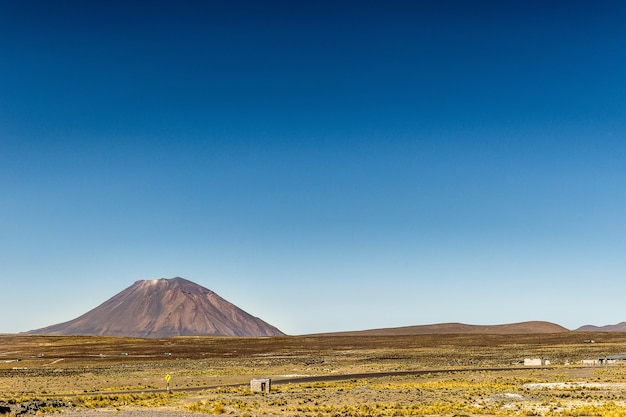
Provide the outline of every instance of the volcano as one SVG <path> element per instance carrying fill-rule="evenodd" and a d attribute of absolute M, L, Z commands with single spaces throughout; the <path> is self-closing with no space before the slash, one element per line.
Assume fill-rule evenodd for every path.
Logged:
<path fill-rule="evenodd" d="M 251 315 L 225 300 L 212 291 L 185 279 L 177 277 L 172 279 L 140 280 L 87 313 L 70 321 L 26 332 L 30 334 L 57 334 L 157 338 L 179 336 L 275 336 L 285 335 L 281 331 L 258 318 Z"/>

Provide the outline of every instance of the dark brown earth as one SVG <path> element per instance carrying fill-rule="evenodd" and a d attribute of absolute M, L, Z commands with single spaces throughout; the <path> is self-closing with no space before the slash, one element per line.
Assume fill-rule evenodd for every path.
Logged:
<path fill-rule="evenodd" d="M 283 336 L 281 331 L 260 319 L 249 314 L 210 290 L 183 278 L 168 279 L 148 280 L 138 281 L 91 311 L 73 320 L 28 332 L 32 334 L 56 334 L 154 338 L 178 336 Z"/>

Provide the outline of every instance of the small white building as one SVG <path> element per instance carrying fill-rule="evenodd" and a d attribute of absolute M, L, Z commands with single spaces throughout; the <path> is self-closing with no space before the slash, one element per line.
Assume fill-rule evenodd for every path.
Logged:
<path fill-rule="evenodd" d="M 545 359 L 539 358 L 525 358 L 524 361 L 524 366 L 545 366 L 550 365 L 550 361 Z"/>
<path fill-rule="evenodd" d="M 271 379 L 269 378 L 263 378 L 259 379 L 254 379 L 250 380 L 250 390 L 253 392 L 260 392 L 269 393 L 271 389 Z"/>

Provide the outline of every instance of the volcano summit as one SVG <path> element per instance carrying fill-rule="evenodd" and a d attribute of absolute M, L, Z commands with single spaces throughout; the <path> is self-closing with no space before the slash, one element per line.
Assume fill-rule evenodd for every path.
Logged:
<path fill-rule="evenodd" d="M 32 334 L 55 334 L 111 336 L 153 338 L 180 336 L 277 336 L 284 335 L 281 331 L 258 318 L 251 315 L 225 300 L 212 291 L 185 279 L 177 277 L 172 279 L 144 280 L 138 281 L 92 310 L 73 320 L 28 332 Z"/>

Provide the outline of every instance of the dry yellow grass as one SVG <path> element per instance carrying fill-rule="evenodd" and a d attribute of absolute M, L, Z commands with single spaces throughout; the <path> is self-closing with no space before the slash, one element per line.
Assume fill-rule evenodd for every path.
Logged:
<path fill-rule="evenodd" d="M 267 415 L 331 416 L 452 415 L 598 415 L 610 417 L 626 415 L 623 393 L 626 389 L 626 368 L 618 366 L 596 368 L 574 365 L 577 361 L 626 351 L 626 334 L 582 334 L 572 333 L 544 335 L 454 335 L 317 337 L 129 339 L 61 336 L 0 336 L 0 401 L 15 404 L 35 399 L 46 400 L 55 399 L 79 409 L 164 409 L 192 413 L 244 416 Z M 353 377 L 343 380 L 278 384 L 281 380 L 298 376 L 331 377 L 346 374 L 430 370 L 447 369 L 451 372 L 432 372 L 419 375 Z M 250 378 L 272 376 L 274 384 L 271 394 L 253 394 L 245 387 Z M 514 369 L 526 357 L 541 357 L 551 360 L 555 367 Z M 171 375 L 171 392 L 164 392 L 166 374 Z M 556 382 L 567 383 L 563 385 L 531 385 Z M 594 339 L 596 343 L 584 343 L 584 339 Z M 492 366 L 506 369 L 491 371 Z M 244 384 L 234 388 L 229 384 Z"/>

